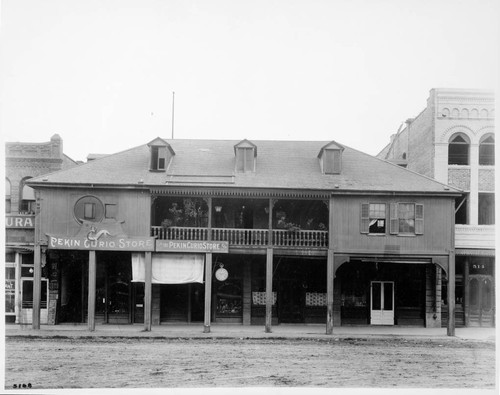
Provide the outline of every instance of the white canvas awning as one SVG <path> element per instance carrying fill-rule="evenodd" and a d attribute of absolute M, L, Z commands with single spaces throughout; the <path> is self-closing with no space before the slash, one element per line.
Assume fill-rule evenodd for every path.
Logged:
<path fill-rule="evenodd" d="M 152 284 L 185 284 L 197 282 L 203 284 L 204 270 L 204 254 L 187 254 L 165 253 L 154 253 L 152 256 Z M 132 253 L 132 282 L 145 282 L 145 255 L 141 253 Z"/>

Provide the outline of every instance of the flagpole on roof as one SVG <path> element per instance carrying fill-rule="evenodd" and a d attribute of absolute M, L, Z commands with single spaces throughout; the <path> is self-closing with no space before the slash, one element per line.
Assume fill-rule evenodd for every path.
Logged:
<path fill-rule="evenodd" d="M 175 97 L 175 93 L 173 90 L 172 95 L 172 126 L 171 135 L 172 141 L 174 138 L 174 109 Z"/>

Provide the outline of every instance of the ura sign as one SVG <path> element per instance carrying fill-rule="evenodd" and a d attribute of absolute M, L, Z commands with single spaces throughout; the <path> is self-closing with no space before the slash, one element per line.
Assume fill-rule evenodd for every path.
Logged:
<path fill-rule="evenodd" d="M 14 228 L 27 229 L 34 228 L 35 226 L 35 216 L 33 215 L 7 215 L 6 218 L 6 228 Z"/>

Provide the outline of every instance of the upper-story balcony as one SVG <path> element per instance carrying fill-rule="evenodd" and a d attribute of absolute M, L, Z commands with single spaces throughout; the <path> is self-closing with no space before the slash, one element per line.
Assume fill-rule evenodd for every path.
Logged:
<path fill-rule="evenodd" d="M 328 249 L 328 205 L 319 200 L 291 200 L 287 199 L 273 200 L 267 199 L 213 198 L 209 204 L 208 199 L 185 197 L 160 197 L 155 198 L 153 205 L 152 218 L 151 236 L 165 240 L 202 241 L 227 241 L 231 248 L 263 248 L 267 247 L 324 249 Z"/>
<path fill-rule="evenodd" d="M 269 243 L 269 230 L 263 229 L 255 229 L 209 228 L 189 227 L 172 227 L 166 228 L 159 226 L 152 226 L 150 235 L 158 239 L 192 241 L 207 241 L 209 234 L 212 241 L 227 241 L 231 247 L 265 247 L 271 245 L 274 247 L 295 247 L 318 248 L 328 248 L 328 231 L 314 230 L 291 230 L 275 229 L 271 230 L 271 243 Z"/>
<path fill-rule="evenodd" d="M 481 248 L 489 249 L 495 249 L 495 225 L 455 225 L 455 248 L 483 249 Z"/>

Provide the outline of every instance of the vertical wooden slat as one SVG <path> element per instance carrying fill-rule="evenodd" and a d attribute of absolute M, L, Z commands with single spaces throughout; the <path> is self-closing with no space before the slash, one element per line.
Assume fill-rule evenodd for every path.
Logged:
<path fill-rule="evenodd" d="M 272 288 L 273 272 L 273 248 L 267 248 L 266 259 L 266 309 L 265 332 L 270 334 L 272 331 L 272 312 L 273 292 Z"/>
<path fill-rule="evenodd" d="M 144 300 L 144 331 L 151 331 L 152 321 L 152 252 L 145 252 L 145 277 Z"/>
<path fill-rule="evenodd" d="M 206 253 L 205 270 L 205 300 L 204 323 L 204 333 L 210 333 L 211 317 L 211 306 L 212 284 L 212 253 Z"/>
<path fill-rule="evenodd" d="M 88 305 L 87 309 L 88 313 L 88 327 L 89 331 L 95 331 L 95 315 L 96 293 L 96 251 L 92 249 L 89 253 L 89 259 L 88 282 Z"/>

